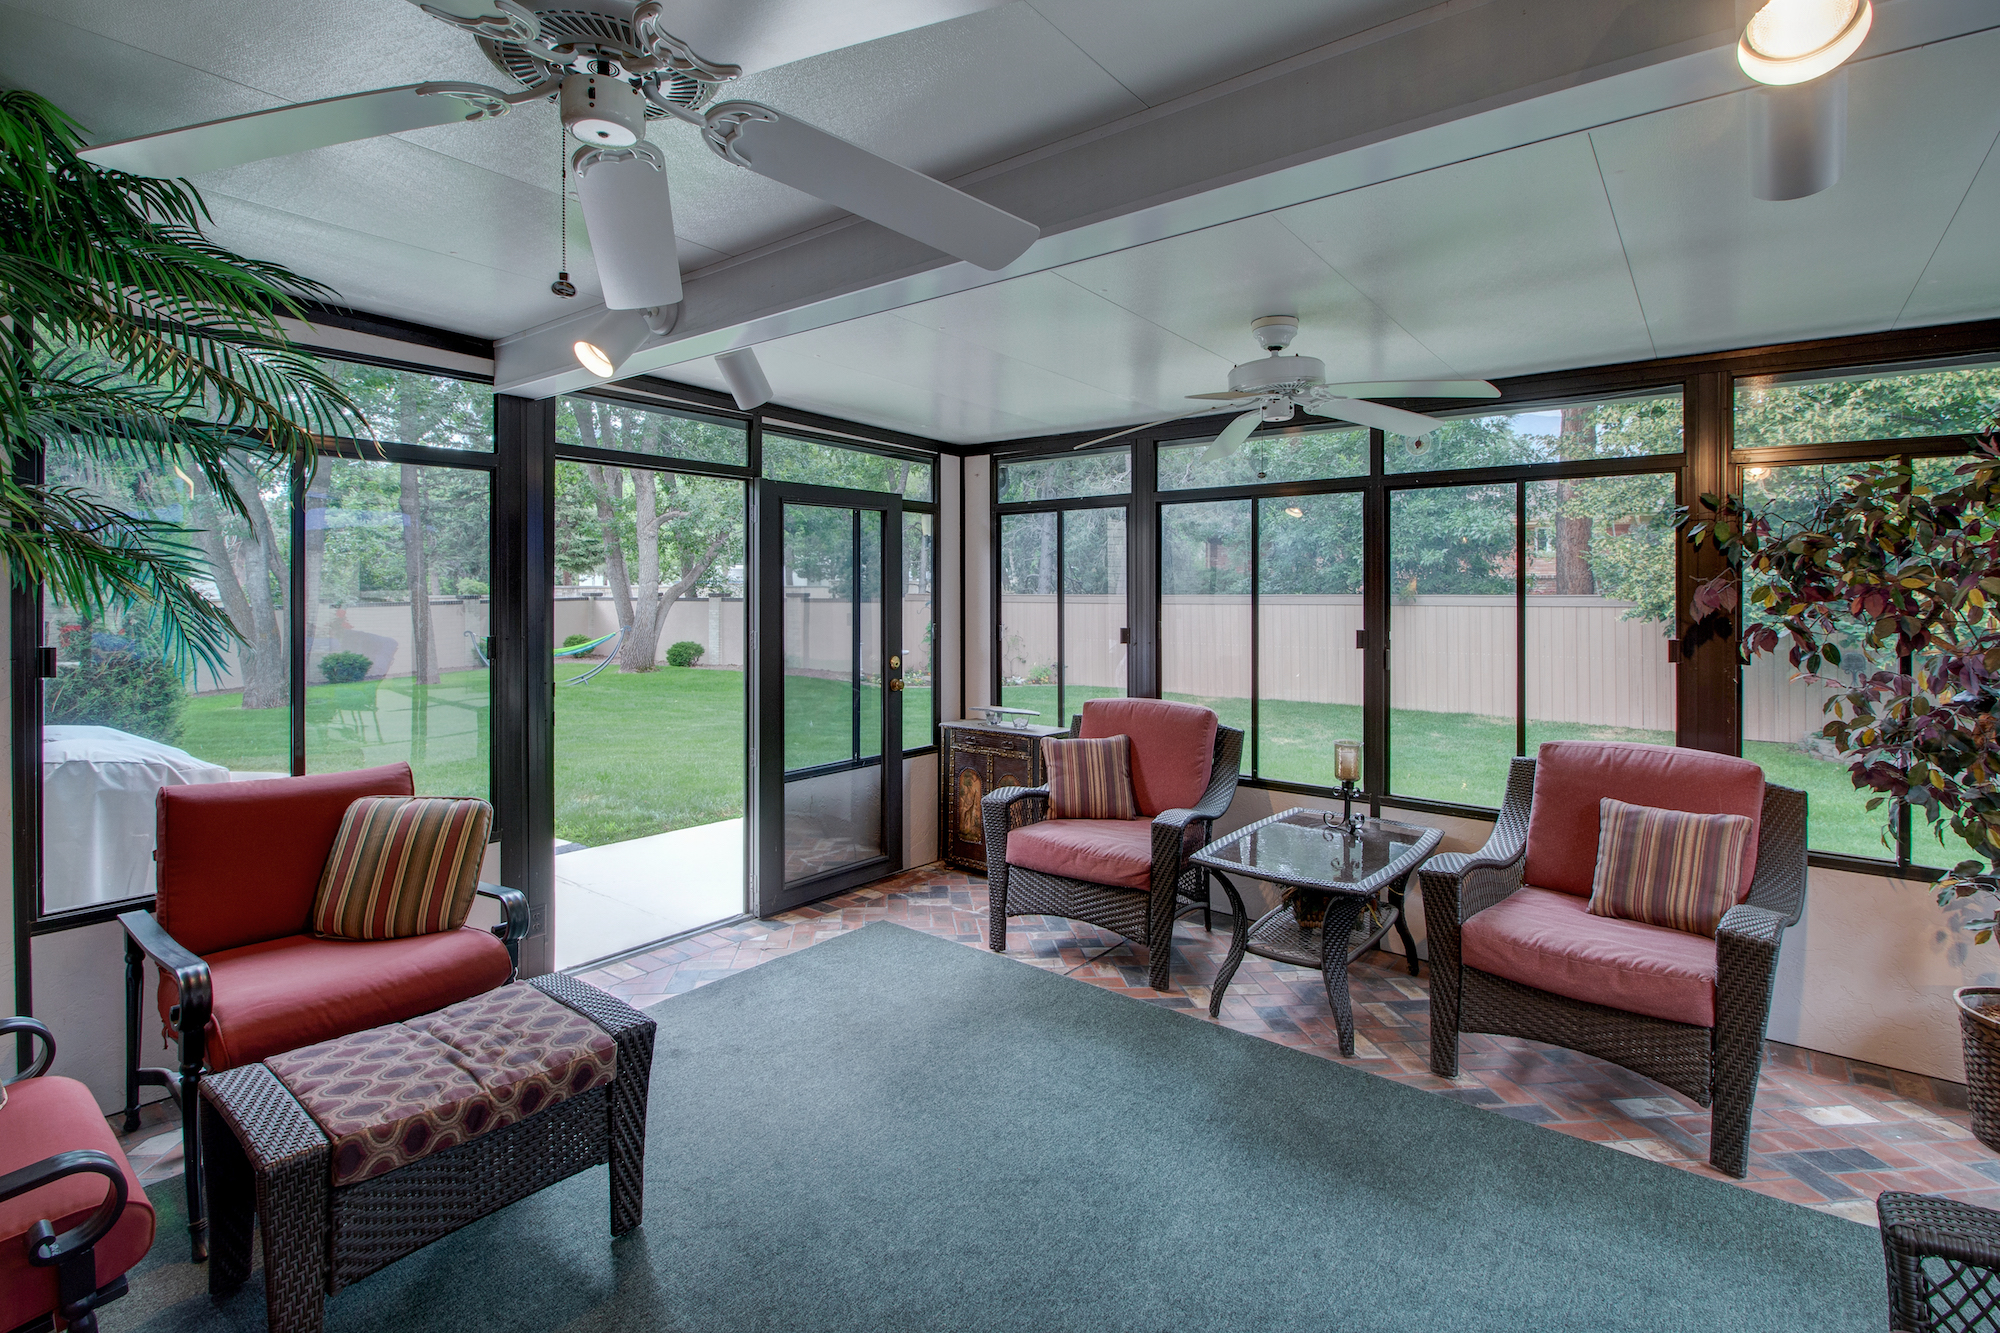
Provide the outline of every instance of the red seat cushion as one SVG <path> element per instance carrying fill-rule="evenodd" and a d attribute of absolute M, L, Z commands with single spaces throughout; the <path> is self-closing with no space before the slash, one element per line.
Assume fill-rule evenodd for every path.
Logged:
<path fill-rule="evenodd" d="M 217 1072 L 340 1036 L 425 1014 L 507 983 L 513 970 L 505 945 L 487 930 L 469 926 L 457 930 L 399 939 L 361 942 L 296 935 L 239 947 L 208 956 L 213 980 L 212 1014 L 207 1029 L 207 1066 Z M 163 977 L 159 991 L 162 1017 L 175 998 L 171 979 Z"/>
<path fill-rule="evenodd" d="M 1007 858 L 1008 865 L 1105 885 L 1151 890 L 1151 819 L 1129 820 L 1045 820 L 1008 833 Z"/>
<path fill-rule="evenodd" d="M 1592 915 L 1584 899 L 1565 893 L 1525 886 L 1463 923 L 1462 956 L 1465 965 L 1538 989 L 1623 1011 L 1706 1027 L 1713 1027 L 1717 957 L 1715 939 L 1634 921 Z"/>
<path fill-rule="evenodd" d="M 367 795 L 410 796 L 414 789 L 410 766 L 401 763 L 346 773 L 162 788 L 157 803 L 157 917 L 161 926 L 182 946 L 201 956 L 307 931 L 329 851 L 352 801 Z"/>
<path fill-rule="evenodd" d="M 87 1087 L 68 1078 L 45 1076 L 22 1081 L 9 1088 L 5 1107 L 0 1109 L 0 1177 L 64 1151 L 93 1150 L 105 1153 L 122 1166 L 128 1196 L 122 1216 L 93 1250 L 99 1287 L 136 1266 L 149 1250 L 155 1235 L 154 1210 Z M 12 1329 L 57 1309 L 57 1270 L 29 1265 L 25 1234 L 35 1222 L 48 1218 L 60 1233 L 83 1223 L 104 1200 L 109 1182 L 96 1174 L 81 1174 L 0 1203 L 0 1328 Z"/>
<path fill-rule="evenodd" d="M 1757 857 L 1758 831 L 1765 785 L 1761 768 L 1737 757 L 1679 748 L 1625 743 L 1557 741 L 1543 743 L 1538 750 L 1527 844 L 1526 883 L 1587 898 L 1591 894 L 1600 838 L 1600 798 L 1608 797 L 1632 805 L 1700 814 L 1734 814 L 1751 819 L 1734 902 L 1741 902 L 1749 893 Z"/>
<path fill-rule="evenodd" d="M 1081 738 L 1103 738 L 1125 734 L 1130 740 L 1132 785 L 1139 812 L 1149 818 L 1167 810 L 1196 806 L 1206 791 L 1213 764 L 1218 718 L 1212 710 L 1197 705 L 1154 699 L 1102 699 L 1083 704 Z"/>

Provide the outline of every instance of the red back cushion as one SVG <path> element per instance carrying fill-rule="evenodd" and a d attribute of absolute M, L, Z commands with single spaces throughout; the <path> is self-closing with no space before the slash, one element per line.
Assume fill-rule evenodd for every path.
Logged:
<path fill-rule="evenodd" d="M 1212 710 L 1193 704 L 1138 698 L 1093 700 L 1083 704 L 1081 738 L 1129 737 L 1133 793 L 1141 815 L 1151 818 L 1166 810 L 1190 807 L 1198 803 L 1207 788 L 1213 763 L 1218 717 Z"/>
<path fill-rule="evenodd" d="M 414 795 L 412 772 L 405 762 L 352 772 L 302 777 L 162 787 L 157 801 L 157 918 L 164 929 L 188 949 L 203 956 L 244 945 L 307 932 L 328 854 L 350 805 L 364 795 Z"/>
<path fill-rule="evenodd" d="M 1699 814 L 1738 814 L 1752 821 L 1742 854 L 1735 902 L 1747 896 L 1755 869 L 1764 784 L 1762 769 L 1747 760 L 1703 751 L 1641 744 L 1559 741 L 1543 743 L 1538 752 L 1528 837 L 1525 882 L 1533 886 L 1590 897 L 1600 841 L 1600 802 L 1605 796 L 1627 804 Z"/>
<path fill-rule="evenodd" d="M 1138 816 L 1132 788 L 1129 739 L 1122 735 L 1100 739 L 1045 737 L 1041 743 L 1049 792 L 1049 819 L 1130 820 Z"/>

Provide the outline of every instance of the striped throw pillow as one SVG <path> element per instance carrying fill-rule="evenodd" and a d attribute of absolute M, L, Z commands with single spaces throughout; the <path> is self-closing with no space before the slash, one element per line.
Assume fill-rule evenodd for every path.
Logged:
<path fill-rule="evenodd" d="M 1132 784 L 1129 736 L 1121 735 L 1092 739 L 1045 738 L 1042 743 L 1052 819 L 1135 819 L 1139 814 Z"/>
<path fill-rule="evenodd" d="M 473 900 L 492 821 L 492 806 L 480 799 L 462 798 L 373 796 L 357 799 L 348 808 L 325 865 L 312 916 L 312 931 L 323 937 L 363 940 L 402 938 L 455 929 L 463 925 Z"/>
<path fill-rule="evenodd" d="M 1592 914 L 1636 921 L 1713 937 L 1723 915 L 1737 903 L 1742 859 L 1753 821 L 1741 815 L 1692 813 L 1647 807 L 1601 797 L 1599 846 L 1588 909 Z"/>

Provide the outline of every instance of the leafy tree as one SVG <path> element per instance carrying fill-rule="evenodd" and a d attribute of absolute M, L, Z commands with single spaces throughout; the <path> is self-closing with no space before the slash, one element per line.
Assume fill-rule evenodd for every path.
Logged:
<path fill-rule="evenodd" d="M 197 477 L 224 518 L 252 520 L 236 486 L 240 478 L 310 456 L 315 435 L 366 433 L 357 409 L 315 361 L 291 347 L 278 320 L 330 291 L 277 265 L 248 259 L 216 246 L 202 234 L 206 208 L 192 186 L 97 169 L 78 158 L 82 129 L 45 99 L 23 91 L 0 92 L 0 430 L 9 466 L 0 482 L 0 544 L 16 586 L 47 585 L 60 601 L 93 621 L 126 607 L 156 620 L 167 652 L 217 668 L 229 642 L 250 631 L 205 592 L 202 556 L 177 518 L 120 505 L 104 490 L 60 480 L 33 482 L 18 466 L 39 449 L 60 468 L 67 462 L 103 470 Z"/>

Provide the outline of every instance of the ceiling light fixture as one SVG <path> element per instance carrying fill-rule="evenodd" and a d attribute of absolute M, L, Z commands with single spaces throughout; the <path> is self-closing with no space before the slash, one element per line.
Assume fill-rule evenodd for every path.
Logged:
<path fill-rule="evenodd" d="M 1808 82 L 1834 70 L 1855 53 L 1873 25 L 1871 0 L 1770 0 L 1755 11 L 1745 25 L 1737 49 L 1739 65 L 1749 77 L 1767 85 L 1787 86 Z"/>
<path fill-rule="evenodd" d="M 646 322 L 638 311 L 612 311 L 573 342 L 573 352 L 580 365 L 595 377 L 608 380 L 616 377 L 618 369 L 645 341 L 648 331 Z"/>

